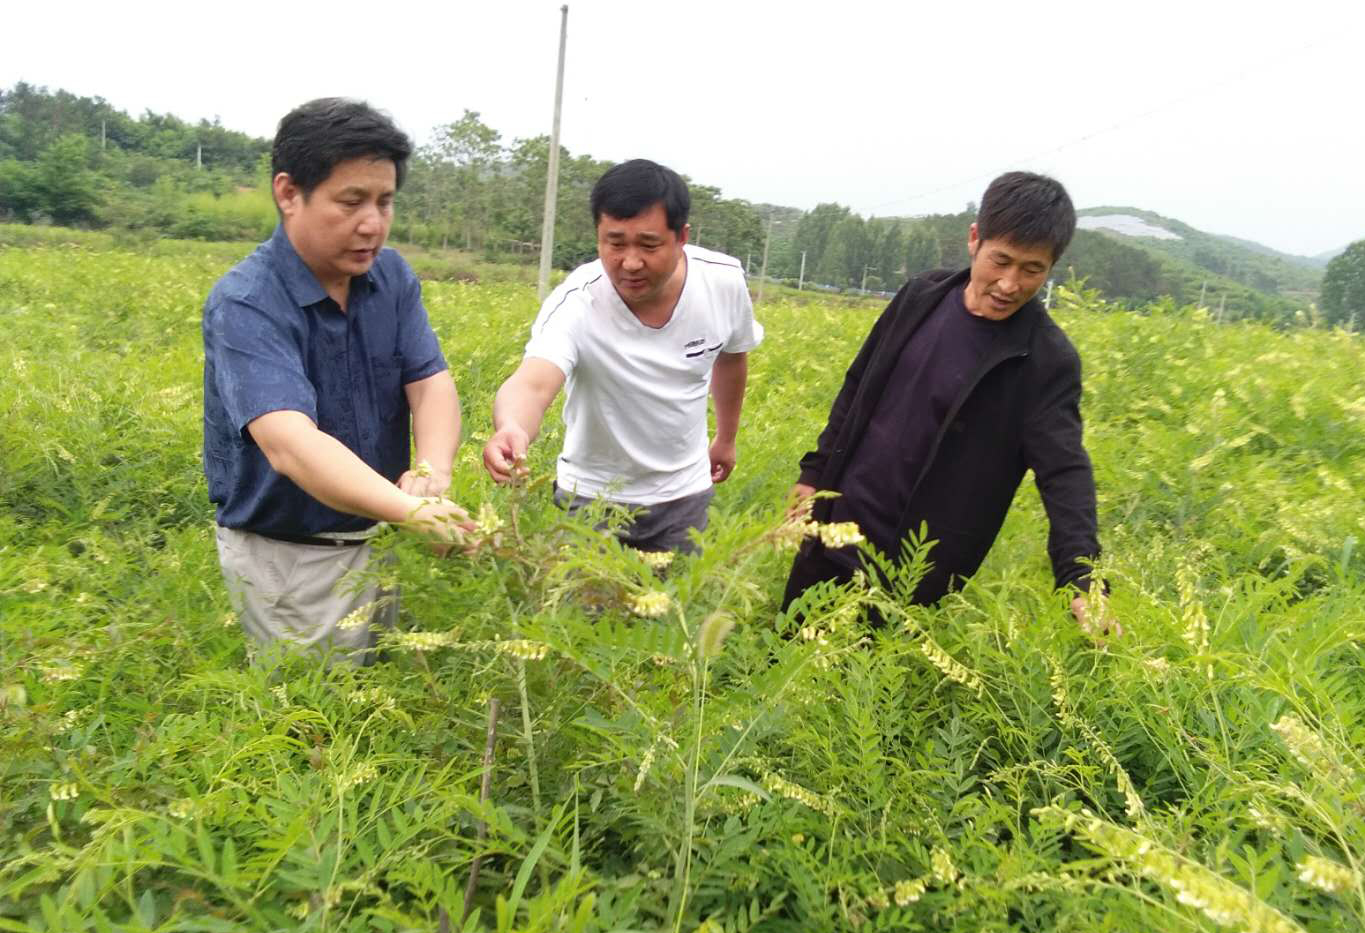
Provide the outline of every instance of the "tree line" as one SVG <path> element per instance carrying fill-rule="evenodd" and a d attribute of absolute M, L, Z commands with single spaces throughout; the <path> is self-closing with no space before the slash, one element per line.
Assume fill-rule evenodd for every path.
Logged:
<path fill-rule="evenodd" d="M 193 123 L 149 111 L 135 118 L 99 99 L 22 84 L 0 91 L 0 220 L 146 231 L 150 235 L 220 240 L 264 238 L 277 222 L 269 187 L 269 141 L 223 127 L 217 120 Z M 768 277 L 810 287 L 888 292 L 924 269 L 966 266 L 966 232 L 975 215 L 974 203 L 958 213 L 912 217 L 864 217 L 835 202 L 820 203 L 808 211 L 726 197 L 719 188 L 691 180 L 693 242 L 734 255 L 757 277 L 766 251 Z M 458 119 L 440 126 L 415 151 L 392 234 L 398 242 L 471 251 L 493 260 L 532 261 L 538 256 L 549 155 L 548 136 L 506 140 L 475 111 L 466 109 Z M 1104 232 L 1080 230 L 1055 272 L 1058 279 L 1078 278 L 1119 304 L 1137 306 L 1168 295 L 1181 303 L 1204 302 L 1227 316 L 1289 321 L 1304 304 L 1240 282 L 1180 257 L 1167 256 Z M 567 269 L 595 255 L 595 234 L 587 206 L 589 189 L 610 163 L 561 148 L 553 263 Z"/>

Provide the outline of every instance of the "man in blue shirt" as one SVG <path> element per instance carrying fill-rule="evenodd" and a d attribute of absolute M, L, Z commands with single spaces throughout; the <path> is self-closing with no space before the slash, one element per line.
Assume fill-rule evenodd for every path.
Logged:
<path fill-rule="evenodd" d="M 273 236 L 217 283 L 205 304 L 203 326 L 205 353 L 204 462 L 210 497 L 217 507 L 217 547 L 230 595 L 245 631 L 259 644 L 282 641 L 320 653 L 335 651 L 353 661 L 367 661 L 373 622 L 393 622 L 397 597 L 359 576 L 370 562 L 370 539 L 384 522 L 403 526 L 444 541 L 457 541 L 468 515 L 442 495 L 448 487 L 461 425 L 457 392 L 421 301 L 419 282 L 401 256 L 383 248 L 412 144 L 388 117 L 357 101 L 321 98 L 296 108 L 280 122 L 272 152 L 273 193 L 281 220 Z M 410 467 L 410 423 L 420 469 Z"/>

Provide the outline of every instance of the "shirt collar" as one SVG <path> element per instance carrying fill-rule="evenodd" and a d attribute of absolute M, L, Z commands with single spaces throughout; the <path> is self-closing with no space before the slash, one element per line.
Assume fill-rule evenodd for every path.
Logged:
<path fill-rule="evenodd" d="M 273 262 L 292 300 L 300 307 L 307 307 L 318 303 L 329 297 L 325 289 L 297 252 L 285 231 L 282 223 L 278 223 L 270 240 Z M 358 281 L 363 281 L 373 290 L 377 284 L 372 268 L 364 274 L 352 278 L 353 285 Z"/>

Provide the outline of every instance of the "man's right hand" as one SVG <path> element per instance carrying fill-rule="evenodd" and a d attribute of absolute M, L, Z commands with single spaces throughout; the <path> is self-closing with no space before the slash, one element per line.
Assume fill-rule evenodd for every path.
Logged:
<path fill-rule="evenodd" d="M 504 484 L 519 480 L 527 475 L 528 469 L 525 464 L 527 451 L 530 442 L 527 432 L 515 425 L 509 425 L 495 432 L 485 446 L 483 452 L 484 465 L 491 478 L 497 483 Z"/>
<path fill-rule="evenodd" d="M 404 527 L 427 538 L 438 556 L 446 556 L 453 547 L 459 546 L 469 555 L 476 550 L 477 546 L 466 546 L 466 534 L 476 530 L 477 525 L 463 508 L 449 499 L 434 497 L 423 498 L 418 507 L 403 524 Z"/>
<path fill-rule="evenodd" d="M 808 516 L 812 505 L 811 498 L 817 490 L 811 485 L 798 482 L 792 488 L 788 497 L 791 503 L 787 514 L 789 519 Z"/>

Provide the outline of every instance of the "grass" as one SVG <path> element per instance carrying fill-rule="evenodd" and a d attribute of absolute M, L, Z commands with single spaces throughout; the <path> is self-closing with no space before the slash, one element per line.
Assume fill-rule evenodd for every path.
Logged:
<path fill-rule="evenodd" d="M 0 227 L 0 414 L 0 930 L 436 930 L 444 914 L 484 930 L 1206 929 L 1353 931 L 1365 923 L 1365 636 L 1360 503 L 1365 496 L 1365 404 L 1361 342 L 1345 334 L 1216 324 L 1189 308 L 1118 314 L 1090 294 L 1062 292 L 1056 313 L 1085 360 L 1087 439 L 1098 472 L 1105 573 L 1127 635 L 1101 644 L 1082 635 L 1051 588 L 1038 495 L 1024 488 L 986 565 L 967 588 L 932 608 L 903 610 L 894 589 L 913 585 L 914 560 L 891 587 L 812 592 L 803 628 L 775 614 L 789 555 L 776 546 L 783 498 L 873 313 L 778 298 L 759 309 L 769 337 L 754 355 L 736 475 L 720 489 L 703 553 L 659 572 L 551 508 L 546 484 L 561 437 L 556 417 L 533 450 L 530 488 L 493 489 L 478 464 L 493 391 L 516 364 L 536 305 L 529 283 L 432 274 L 424 295 L 463 397 L 466 423 L 453 495 L 484 514 L 495 541 L 475 560 L 441 560 L 398 540 L 404 618 L 384 664 L 357 672 L 290 660 L 275 668 L 249 666 L 219 578 L 199 457 L 200 303 L 214 279 L 251 244 L 127 243 L 113 235 Z M 488 803 L 479 798 L 489 705 L 501 703 Z M 857 619 L 861 605 L 876 604 L 892 623 L 869 631 Z M 475 857 L 482 866 L 469 904 L 463 893 Z"/>

